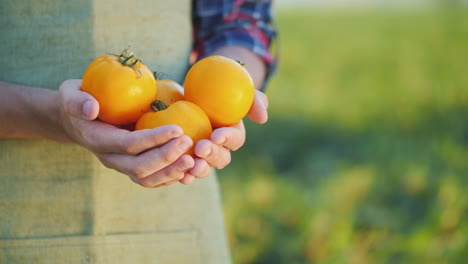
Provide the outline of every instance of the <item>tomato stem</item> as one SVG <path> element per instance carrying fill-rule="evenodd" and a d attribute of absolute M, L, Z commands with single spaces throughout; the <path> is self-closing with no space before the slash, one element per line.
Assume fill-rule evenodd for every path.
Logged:
<path fill-rule="evenodd" d="M 236 60 L 236 62 L 242 66 L 245 66 L 247 64 L 239 60 Z"/>
<path fill-rule="evenodd" d="M 142 75 L 141 71 L 137 68 L 136 69 L 136 65 L 139 61 L 140 62 L 142 61 L 136 57 L 133 52 L 129 52 L 127 51 L 131 48 L 130 47 L 129 45 L 127 48 L 122 51 L 120 55 L 113 54 L 109 54 L 118 57 L 119 62 L 123 65 L 128 66 L 132 68 L 139 74 L 138 78 L 140 78 Z"/>
<path fill-rule="evenodd" d="M 161 100 L 155 100 L 151 105 L 151 107 L 150 105 L 152 111 L 156 112 L 164 110 L 168 108 L 168 107 L 170 107 Z"/>

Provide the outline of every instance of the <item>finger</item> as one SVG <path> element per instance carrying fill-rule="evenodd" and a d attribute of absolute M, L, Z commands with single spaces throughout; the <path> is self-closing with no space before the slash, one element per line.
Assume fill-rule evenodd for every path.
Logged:
<path fill-rule="evenodd" d="M 213 143 L 208 140 L 200 140 L 197 144 L 195 148 L 195 154 L 199 157 L 203 159 L 212 167 L 218 169 L 222 169 L 228 165 L 231 161 L 231 155 L 229 150 L 223 147 Z"/>
<path fill-rule="evenodd" d="M 144 178 L 154 174 L 175 162 L 180 157 L 193 145 L 192 140 L 187 136 L 183 136 L 172 140 L 160 147 L 149 150 L 136 156 L 124 154 L 110 153 L 98 155 L 102 163 L 106 166 L 121 172 L 133 178 L 143 179 Z"/>
<path fill-rule="evenodd" d="M 213 130 L 210 140 L 214 143 L 221 146 L 233 151 L 238 150 L 245 142 L 246 133 L 244 125 L 242 121 L 232 126 L 228 127 L 224 127 Z"/>
<path fill-rule="evenodd" d="M 195 178 L 196 177 L 188 173 L 187 172 L 183 178 L 178 181 L 183 184 L 188 185 L 194 182 Z"/>
<path fill-rule="evenodd" d="M 183 131 L 180 127 L 173 125 L 164 126 L 152 129 L 148 129 L 133 131 L 122 129 L 94 120 L 92 124 L 88 124 L 89 128 L 84 130 L 82 133 L 83 138 L 89 148 L 97 152 L 102 152 L 117 153 L 135 155 L 139 154 L 152 148 L 158 147 L 166 143 L 172 139 L 179 137 L 183 135 Z"/>
<path fill-rule="evenodd" d="M 66 80 L 60 85 L 59 90 L 63 105 L 62 106 L 66 111 L 69 114 L 77 118 L 85 120 L 93 120 L 97 118 L 99 111 L 99 104 L 95 98 L 89 94 L 81 91 L 81 80 Z"/>
<path fill-rule="evenodd" d="M 168 166 L 163 169 L 156 172 L 148 176 L 143 178 L 139 178 L 131 177 L 133 181 L 145 187 L 153 188 L 156 187 L 169 185 L 175 182 L 179 181 L 183 179 L 186 171 L 190 169 L 194 166 L 194 162 L 193 158 L 189 155 L 184 154 L 177 161 Z"/>
<path fill-rule="evenodd" d="M 205 159 L 196 158 L 194 159 L 195 163 L 194 167 L 187 173 L 189 173 L 195 177 L 198 178 L 203 178 L 209 175 L 212 170 L 212 168 Z"/>
<path fill-rule="evenodd" d="M 124 153 L 136 155 L 148 149 L 160 146 L 166 143 L 170 140 L 179 137 L 183 135 L 183 130 L 179 126 L 173 125 L 165 126 L 153 129 L 149 129 L 134 131 L 129 133 L 127 137 L 123 137 L 120 142 L 120 151 Z"/>
<path fill-rule="evenodd" d="M 252 121 L 262 124 L 268 121 L 268 114 L 267 110 L 268 106 L 268 100 L 267 96 L 263 93 L 257 90 L 256 89 L 254 100 L 252 105 L 247 115 Z"/>
<path fill-rule="evenodd" d="M 259 99 L 265 108 L 268 109 L 269 103 L 267 95 L 261 91 L 257 90 L 255 90 L 255 97 Z"/>

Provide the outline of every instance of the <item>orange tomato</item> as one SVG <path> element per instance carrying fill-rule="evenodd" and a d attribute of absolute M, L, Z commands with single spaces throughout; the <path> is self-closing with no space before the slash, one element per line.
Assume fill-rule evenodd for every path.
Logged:
<path fill-rule="evenodd" d="M 245 68 L 235 61 L 231 59 L 221 56 L 210 56 L 199 61 L 193 65 L 187 74 L 184 82 L 185 94 L 185 99 L 199 105 L 205 112 L 208 116 L 213 126 L 217 127 L 228 126 L 232 125 L 240 121 L 249 111 L 254 99 L 254 86 L 252 78 Z"/>
<path fill-rule="evenodd" d="M 185 135 L 189 136 L 193 141 L 193 147 L 186 153 L 193 156 L 194 154 L 194 148 L 197 142 L 202 139 L 209 139 L 212 132 L 212 128 L 209 119 L 200 107 L 190 102 L 181 100 L 173 103 L 165 109 L 155 112 L 148 112 L 140 117 L 136 124 L 136 130 L 149 129 L 172 124 L 180 126 L 183 130 Z"/>
<path fill-rule="evenodd" d="M 168 105 L 169 105 L 177 101 L 183 100 L 184 98 L 184 94 L 183 87 L 175 81 L 167 79 L 163 79 L 165 80 L 156 80 L 158 91 L 156 95 L 156 100 L 162 101 L 163 102 Z"/>
<path fill-rule="evenodd" d="M 156 83 L 153 74 L 146 65 L 136 58 L 132 53 L 128 54 L 126 49 L 119 55 L 105 55 L 97 58 L 89 65 L 84 74 L 82 80 L 82 90 L 92 95 L 99 103 L 100 108 L 98 118 L 104 122 L 115 125 L 124 125 L 136 122 L 139 117 L 148 110 L 156 95 Z"/>

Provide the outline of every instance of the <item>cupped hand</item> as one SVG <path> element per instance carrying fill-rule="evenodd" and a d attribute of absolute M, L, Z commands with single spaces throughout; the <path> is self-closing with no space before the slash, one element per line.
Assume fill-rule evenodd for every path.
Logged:
<path fill-rule="evenodd" d="M 209 140 L 200 140 L 195 147 L 195 155 L 196 155 L 194 167 L 190 170 L 180 182 L 186 184 L 192 183 L 195 178 L 202 178 L 207 176 L 211 172 L 212 168 L 222 169 L 228 165 L 231 161 L 231 152 L 239 149 L 245 143 L 245 128 L 243 122 L 242 121 L 232 126 L 218 128 L 214 130 Z"/>
<path fill-rule="evenodd" d="M 182 179 L 187 175 L 191 175 L 188 171 L 196 166 L 195 160 L 189 155 L 183 154 L 194 144 L 188 136 L 183 136 L 183 132 L 180 127 L 173 125 L 152 129 L 133 131 L 122 129 L 102 122 L 96 119 L 99 112 L 99 104 L 92 96 L 87 93 L 80 91 L 81 80 L 67 80 L 60 86 L 59 91 L 61 103 L 60 112 L 60 118 L 62 125 L 72 141 L 83 146 L 91 151 L 106 166 L 128 175 L 132 181 L 145 187 L 157 187 L 172 184 Z"/>
<path fill-rule="evenodd" d="M 181 183 L 188 184 L 192 183 L 197 178 L 202 178 L 207 176 L 211 172 L 212 168 L 221 169 L 227 166 L 231 161 L 231 151 L 236 151 L 245 144 L 246 133 L 244 125 L 242 121 L 232 126 L 219 128 L 215 129 L 212 134 L 210 140 L 200 140 L 195 147 L 195 153 L 196 155 L 194 167 L 180 180 Z M 256 90 L 253 104 L 247 116 L 254 122 L 262 124 L 268 121 L 268 117 L 267 109 L 268 107 L 268 99 L 266 95 L 260 91 Z"/>

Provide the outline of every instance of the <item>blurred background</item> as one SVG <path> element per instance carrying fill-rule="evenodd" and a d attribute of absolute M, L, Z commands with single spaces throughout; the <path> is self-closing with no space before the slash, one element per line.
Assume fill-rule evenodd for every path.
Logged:
<path fill-rule="evenodd" d="M 267 91 L 270 101 L 270 119 L 266 125 L 258 125 L 247 121 L 247 144 L 233 155 L 233 163 L 219 173 L 230 243 L 235 264 L 260 263 L 426 263 L 468 263 L 468 11 L 466 1 L 422 1 L 284 0 L 275 2 L 276 21 L 279 32 L 280 63 L 277 74 L 271 81 Z"/>

